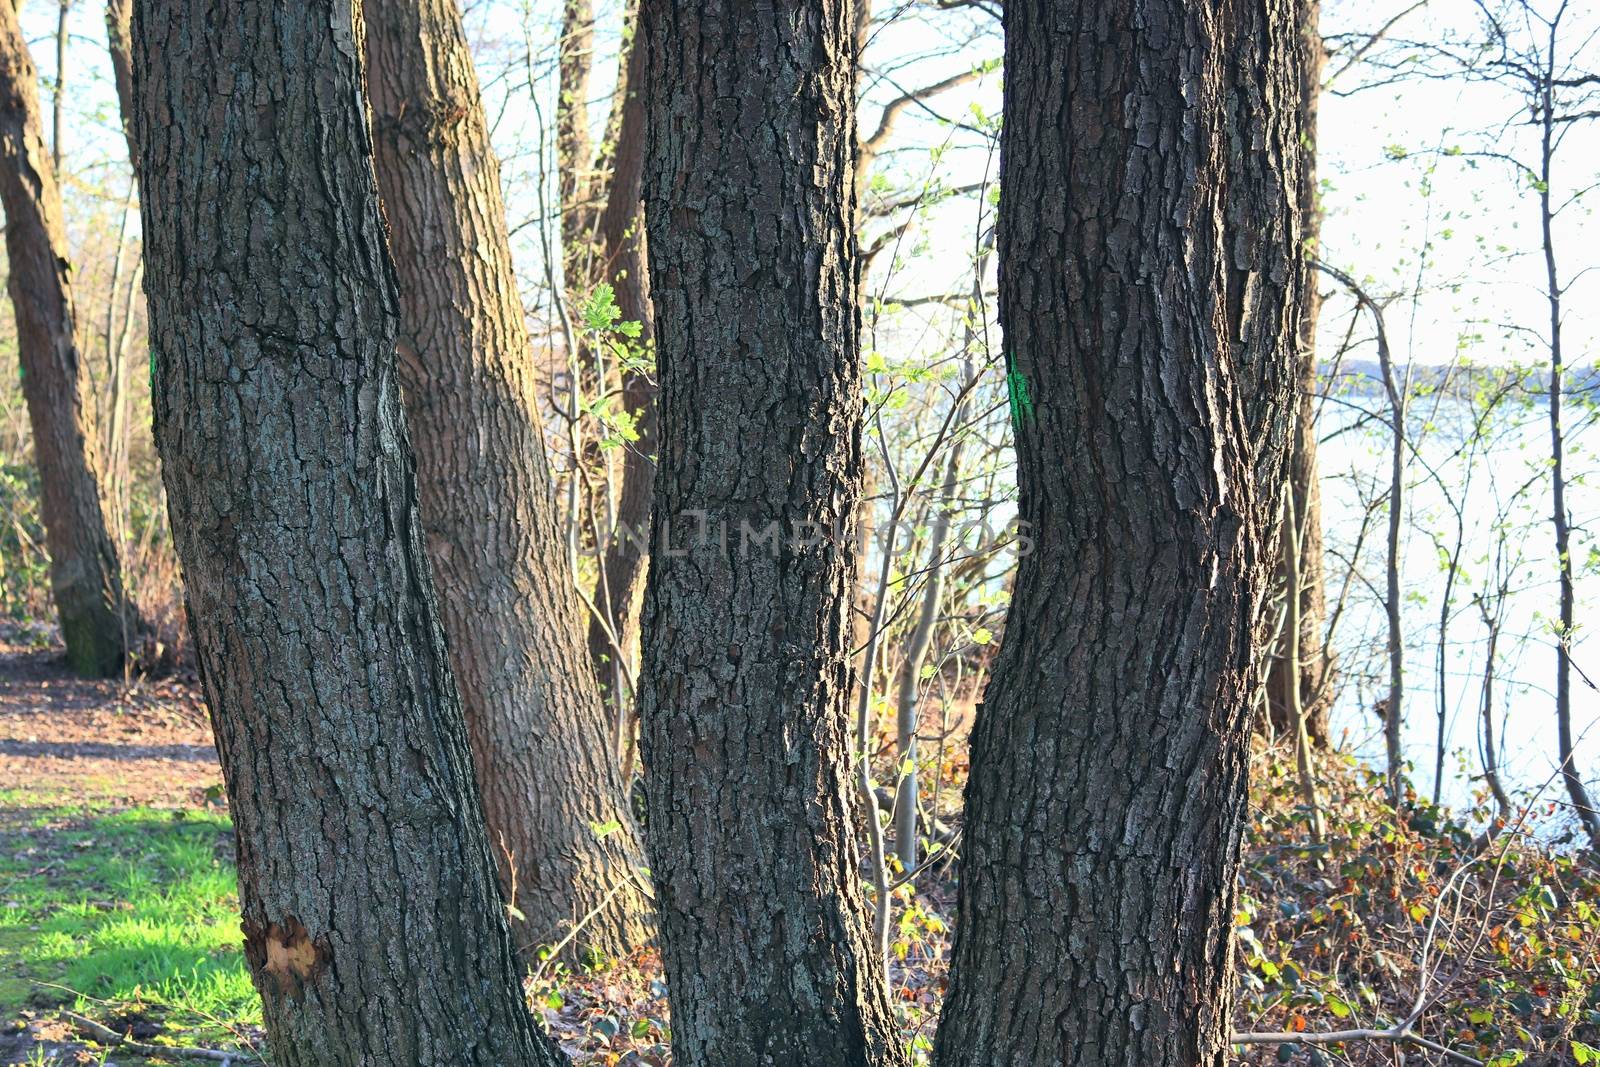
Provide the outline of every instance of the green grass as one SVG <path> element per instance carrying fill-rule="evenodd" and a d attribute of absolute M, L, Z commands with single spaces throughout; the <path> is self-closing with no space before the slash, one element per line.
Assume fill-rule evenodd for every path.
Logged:
<path fill-rule="evenodd" d="M 97 815 L 72 807 L 31 807 L 13 791 L 0 799 L 0 1019 L 14 1019 L 22 1009 L 63 1005 L 99 1019 L 135 1015 L 163 1024 L 163 1035 L 204 1043 L 226 1037 L 225 1026 L 259 1024 L 260 1007 L 242 960 L 234 869 L 229 858 L 231 835 L 227 816 L 214 812 L 140 809 Z"/>

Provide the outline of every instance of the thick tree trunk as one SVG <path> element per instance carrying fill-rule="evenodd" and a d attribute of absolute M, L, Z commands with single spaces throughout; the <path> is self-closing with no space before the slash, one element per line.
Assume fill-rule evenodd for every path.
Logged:
<path fill-rule="evenodd" d="M 1228 1059 L 1232 908 L 1244 821 L 1258 617 L 1276 544 L 1271 534 L 1292 420 L 1297 303 L 1303 283 L 1295 198 L 1299 148 L 1294 11 L 1288 0 L 1114 0 L 1007 0 L 999 278 L 1021 491 L 1020 510 L 1037 546 L 1020 564 L 1002 648 L 972 736 L 956 942 L 935 1060 L 943 1067 L 1061 1064 L 1221 1067 Z"/>
<path fill-rule="evenodd" d="M 645 612 L 641 697 L 650 850 L 672 1007 L 675 1062 L 682 1067 L 848 1067 L 903 1063 L 878 962 L 870 958 L 848 724 L 851 682 L 848 599 L 856 569 L 854 531 L 862 465 L 856 246 L 853 230 L 854 14 L 850 0 L 768 4 L 643 0 L 641 18 L 647 61 L 649 138 L 644 182 L 661 393 L 660 465 Z"/>
<path fill-rule="evenodd" d="M 509 249 L 498 169 L 456 0 L 366 0 L 366 49 L 377 171 L 401 293 L 400 379 L 416 461 L 425 531 L 490 831 L 505 887 L 524 917 L 513 929 L 524 952 L 557 941 L 573 923 L 590 916 L 574 943 L 580 958 L 623 956 L 650 938 L 649 907 L 634 870 L 642 857 L 616 760 L 610 753 L 605 712 L 582 644 L 583 612 L 564 554 L 540 427 L 529 340 Z"/>
<path fill-rule="evenodd" d="M 400 309 L 381 221 L 364 106 L 357 22 L 345 0 L 147 0 L 136 7 L 133 29 L 156 431 L 202 674 L 236 830 L 246 958 L 260 995 L 274 1062 L 283 1066 L 556 1065 L 563 1061 L 528 1016 L 475 786 L 459 696 L 449 669 L 425 549 L 395 367 Z"/>
<path fill-rule="evenodd" d="M 1291 665 L 1283 652 L 1290 644 L 1280 631 L 1275 642 L 1281 655 L 1270 662 L 1266 682 L 1269 717 L 1275 734 L 1294 738 L 1299 726 L 1293 720 L 1294 695 L 1290 680 L 1298 675 L 1300 709 L 1309 739 L 1320 747 L 1328 744 L 1328 710 L 1331 702 L 1330 667 L 1324 646 L 1326 611 L 1320 485 L 1315 418 L 1317 403 L 1316 336 L 1321 303 L 1314 278 L 1307 283 L 1300 306 L 1296 417 L 1288 462 L 1287 480 L 1298 522 L 1299 563 L 1297 576 L 1300 628 L 1297 664 Z M 1327 53 L 1319 30 L 1320 0 L 1299 0 L 1299 64 L 1301 112 L 1304 135 L 1297 192 L 1304 246 L 1314 256 L 1319 245 L 1321 218 L 1316 161 L 1318 104 Z M 1290 531 L 1285 530 L 1273 584 L 1280 589 L 1289 589 L 1287 558 Z"/>
<path fill-rule="evenodd" d="M 35 70 L 12 4 L 0 3 L 0 203 L 4 206 L 9 291 L 15 313 L 23 390 L 28 408 L 41 487 L 41 509 L 51 561 L 51 584 L 69 665 L 84 676 L 110 676 L 118 671 L 141 623 L 123 588 L 117 550 L 106 520 L 112 510 L 106 497 L 85 354 L 77 328 L 69 250 L 55 172 L 44 142 Z"/>
<path fill-rule="evenodd" d="M 639 438 L 627 446 L 622 467 L 622 483 L 616 510 L 617 533 L 605 547 L 593 602 L 605 617 L 591 617 L 588 642 L 597 675 L 614 700 L 629 701 L 632 694 L 622 694 L 615 645 L 620 645 L 621 654 L 630 655 L 637 639 L 641 595 L 648 562 L 648 531 L 652 507 L 657 442 L 656 383 L 646 372 L 624 371 L 622 378 L 623 406 L 634 419 Z M 611 185 L 599 225 L 603 256 L 602 279 L 613 285 L 623 320 L 641 322 L 640 346 L 652 346 L 654 338 L 651 309 L 644 218 L 641 204 L 645 130 L 644 53 L 636 35 L 629 49 L 614 156 Z"/>

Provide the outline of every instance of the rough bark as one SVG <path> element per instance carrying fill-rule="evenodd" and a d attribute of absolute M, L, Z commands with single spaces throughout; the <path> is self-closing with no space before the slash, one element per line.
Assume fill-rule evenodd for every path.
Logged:
<path fill-rule="evenodd" d="M 63 211 L 54 170 L 44 141 L 34 66 L 13 5 L 0 3 L 0 203 L 4 206 L 9 291 L 15 313 L 23 391 L 28 409 L 41 488 L 41 508 L 51 566 L 51 585 L 69 665 L 84 676 L 111 676 L 121 668 L 129 641 L 139 633 L 139 619 L 123 588 L 118 555 L 106 518 L 113 511 L 107 501 L 83 335 L 79 333 Z"/>
<path fill-rule="evenodd" d="M 397 379 L 399 300 L 383 233 L 363 99 L 357 18 L 344 0 L 151 0 L 137 4 L 133 25 L 136 110 L 153 364 L 155 429 L 204 685 L 235 827 L 246 955 L 276 1065 L 557 1065 L 564 1061 L 528 1016 L 473 778 L 466 732 L 430 578 Z"/>
<path fill-rule="evenodd" d="M 848 599 L 857 567 L 853 539 L 862 463 L 854 193 L 854 11 L 850 0 L 768 4 L 643 0 L 641 16 L 649 90 L 644 184 L 661 395 L 660 457 L 645 608 L 641 700 L 650 850 L 672 1007 L 675 1062 L 682 1067 L 752 1067 L 763 1064 L 838 1067 L 903 1063 L 879 966 L 870 959 L 848 725 L 851 684 Z"/>
<path fill-rule="evenodd" d="M 1059 1064 L 1223 1067 L 1228 1060 L 1232 909 L 1246 807 L 1249 732 L 1260 635 L 1255 632 L 1276 542 L 1272 534 L 1292 418 L 1298 298 L 1303 282 L 1295 201 L 1298 151 L 1295 13 L 1289 0 L 1007 0 L 998 277 L 1020 480 L 1020 518 L 1030 523 L 1035 550 L 1020 561 L 1003 644 L 973 732 L 952 978 L 935 1047 L 940 1067 Z"/>
<path fill-rule="evenodd" d="M 365 5 L 366 55 L 378 178 L 401 293 L 400 380 L 416 462 L 425 531 L 457 684 L 462 695 L 490 836 L 500 862 L 502 881 L 523 916 L 513 930 L 524 953 L 559 940 L 572 924 L 591 915 L 573 944 L 580 958 L 623 956 L 650 938 L 649 908 L 635 873 L 641 854 L 617 763 L 609 752 L 605 712 L 582 643 L 584 614 L 566 560 L 551 490 L 527 332 L 510 252 L 498 169 L 458 8 L 453 0 L 369 0 Z"/>
<path fill-rule="evenodd" d="M 622 466 L 622 482 L 616 509 L 618 532 L 606 546 L 593 602 L 606 618 L 591 618 L 588 639 L 590 654 L 602 685 L 617 701 L 631 698 L 622 694 L 612 637 L 624 655 L 631 655 L 637 639 L 642 590 L 648 563 L 647 535 L 652 507 L 657 430 L 656 383 L 649 374 L 626 370 L 622 377 L 622 403 L 633 419 L 640 439 L 627 445 Z M 613 285 L 623 320 L 642 323 L 639 345 L 650 346 L 654 341 L 642 197 L 645 124 L 644 93 L 644 53 L 635 34 L 626 65 L 610 188 L 599 226 L 603 258 L 602 279 Z"/>
<path fill-rule="evenodd" d="M 1308 737 L 1318 747 L 1328 744 L 1328 711 L 1331 703 L 1330 668 L 1324 644 L 1326 612 L 1320 485 L 1315 418 L 1317 403 L 1316 335 L 1321 301 L 1316 284 L 1307 284 L 1300 306 L 1296 420 L 1288 461 L 1287 480 L 1298 522 L 1299 649 L 1298 676 L 1300 707 Z M 1326 53 L 1319 30 L 1320 0 L 1301 0 L 1298 45 L 1303 140 L 1298 187 L 1298 204 L 1305 247 L 1314 256 L 1320 240 L 1321 214 L 1317 173 L 1317 117 Z M 1289 686 L 1296 672 L 1282 654 L 1269 662 L 1266 683 L 1269 720 L 1276 735 L 1294 737 L 1299 729 L 1291 714 L 1294 694 Z M 1284 530 L 1282 534 L 1284 549 L 1274 576 L 1275 588 L 1288 589 L 1287 549 L 1291 531 Z M 1281 653 L 1289 643 L 1280 631 L 1275 642 Z"/>

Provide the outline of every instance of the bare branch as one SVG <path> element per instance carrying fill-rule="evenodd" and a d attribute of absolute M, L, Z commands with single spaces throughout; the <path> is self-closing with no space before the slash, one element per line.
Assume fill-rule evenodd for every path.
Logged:
<path fill-rule="evenodd" d="M 979 66 L 951 76 L 940 81 L 914 90 L 906 91 L 885 105 L 874 133 L 860 141 L 857 168 L 857 174 L 865 178 L 873 161 L 886 145 L 893 134 L 895 126 L 906 111 L 914 106 L 923 106 L 927 99 L 975 81 L 986 72 L 986 67 Z"/>

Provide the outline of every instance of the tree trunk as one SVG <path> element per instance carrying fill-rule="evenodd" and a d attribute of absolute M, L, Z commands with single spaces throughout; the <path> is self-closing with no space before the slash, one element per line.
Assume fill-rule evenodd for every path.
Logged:
<path fill-rule="evenodd" d="M 1030 524 L 1035 550 L 1020 561 L 1004 639 L 973 733 L 952 975 L 935 1050 L 940 1067 L 1059 1064 L 1223 1067 L 1229 1034 L 1232 910 L 1246 809 L 1249 730 L 1257 673 L 1257 621 L 1276 544 L 1272 534 L 1293 412 L 1297 303 L 1304 281 L 1295 198 L 1299 150 L 1294 11 L 1288 0 L 1007 0 L 999 280 L 1020 484 L 1020 517 Z"/>
<path fill-rule="evenodd" d="M 761 1064 L 855 1067 L 904 1063 L 879 965 L 870 959 L 866 908 L 859 876 L 858 815 L 848 723 L 851 681 L 848 602 L 857 564 L 853 539 L 862 462 L 854 193 L 854 14 L 851 0 L 769 4 L 643 0 L 641 15 L 649 91 L 644 185 L 661 394 L 660 463 L 645 610 L 641 700 L 650 846 L 679 1067 L 754 1067 Z"/>
<path fill-rule="evenodd" d="M 1316 338 L 1321 299 L 1314 281 L 1306 286 L 1300 306 L 1296 417 L 1288 460 L 1288 486 L 1299 528 L 1293 534 L 1299 545 L 1298 575 L 1300 631 L 1297 672 L 1284 655 L 1270 660 L 1266 682 L 1269 716 L 1275 734 L 1296 738 L 1300 726 L 1291 713 L 1295 701 L 1290 679 L 1298 675 L 1299 705 L 1307 735 L 1317 747 L 1328 744 L 1328 713 L 1331 697 L 1328 661 L 1324 643 L 1326 612 L 1320 485 L 1315 418 L 1317 403 L 1317 369 Z M 1322 216 L 1316 164 L 1318 103 L 1327 54 L 1319 30 L 1320 0 L 1301 0 L 1299 5 L 1300 91 L 1303 141 L 1298 186 L 1298 204 L 1305 247 L 1312 256 L 1318 252 Z M 1275 588 L 1288 589 L 1287 553 L 1281 553 L 1274 577 Z M 1280 652 L 1290 644 L 1281 631 L 1276 642 Z M 1282 533 L 1284 546 L 1290 543 L 1291 531 Z"/>
<path fill-rule="evenodd" d="M 951 524 L 950 508 L 959 484 L 963 443 L 959 438 L 950 445 L 939 497 L 931 523 L 918 619 L 907 640 L 906 649 L 900 671 L 896 703 L 896 751 L 899 764 L 894 807 L 894 851 L 903 872 L 912 872 L 918 864 L 918 830 L 920 735 L 923 688 L 922 667 L 930 649 L 943 602 L 947 562 L 944 557 Z M 957 427 L 965 421 L 967 406 L 963 400 L 952 419 Z"/>
<path fill-rule="evenodd" d="M 123 587 L 118 554 L 106 520 L 112 510 L 106 497 L 86 359 L 76 319 L 70 258 L 56 175 L 44 142 L 35 71 L 13 5 L 0 3 L 0 203 L 4 208 L 9 274 L 7 282 L 15 313 L 23 390 L 28 408 L 41 487 L 41 509 L 51 561 L 51 586 L 70 667 L 83 676 L 111 676 L 118 671 L 141 623 Z"/>
<path fill-rule="evenodd" d="M 59 176 L 62 167 L 64 148 L 64 99 L 65 95 L 69 36 L 69 25 L 72 0 L 59 0 L 57 26 L 55 38 L 55 53 L 56 67 L 52 98 L 52 166 Z"/>
<path fill-rule="evenodd" d="M 561 216 L 561 231 L 566 290 L 570 294 L 583 292 L 590 285 L 594 254 L 595 191 L 594 154 L 588 114 L 593 65 L 595 20 L 592 0 L 563 0 L 563 18 L 558 51 L 558 95 L 556 119 L 556 157 Z"/>
<path fill-rule="evenodd" d="M 623 406 L 634 419 L 639 439 L 626 447 L 622 469 L 622 484 L 617 505 L 617 532 L 606 546 L 593 602 L 605 618 L 591 617 L 588 640 L 591 656 L 602 685 L 617 703 L 631 702 L 633 694 L 624 694 L 616 654 L 630 655 L 637 639 L 641 594 L 648 563 L 648 529 L 652 507 L 657 442 L 656 383 L 648 374 L 626 370 L 622 377 Z M 623 95 L 609 196 L 598 226 L 604 258 L 603 279 L 613 285 L 623 320 L 641 322 L 642 332 L 636 343 L 647 347 L 654 344 L 641 184 L 644 155 L 644 53 L 636 35 L 629 51 L 624 82 L 618 89 Z"/>
<path fill-rule="evenodd" d="M 604 709 L 581 642 L 583 612 L 565 558 L 544 449 L 529 342 L 508 242 L 499 173 L 455 0 L 366 0 L 365 41 L 378 177 L 401 294 L 400 379 L 416 461 L 424 524 L 454 671 L 462 696 L 490 834 L 508 894 L 515 886 L 518 947 L 527 952 L 560 939 L 572 924 L 593 913 L 574 942 L 582 958 L 623 956 L 650 938 L 649 907 L 634 873 L 641 854 L 617 763 L 610 751 Z"/>
<path fill-rule="evenodd" d="M 424 545 L 395 365 L 400 309 L 374 182 L 356 19 L 344 0 L 146 0 L 137 5 L 133 29 L 156 431 L 200 665 L 236 833 L 246 958 L 261 999 L 273 1061 L 281 1066 L 556 1065 L 564 1061 L 527 1014 L 471 765 L 460 700 L 449 668 Z"/>
<path fill-rule="evenodd" d="M 112 68 L 114 85 L 119 105 L 119 115 L 128 146 L 130 164 L 137 169 L 138 163 L 137 149 L 133 137 L 133 81 L 131 55 L 131 24 L 134 0 L 107 0 L 105 15 L 108 47 Z"/>
<path fill-rule="evenodd" d="M 1575 595 L 1574 566 L 1571 554 L 1571 520 L 1566 501 L 1567 477 L 1567 453 L 1563 411 L 1565 379 L 1563 293 L 1556 253 L 1552 187 L 1554 155 L 1559 136 L 1551 81 L 1554 73 L 1546 71 L 1540 84 L 1541 142 L 1538 191 L 1541 226 L 1541 249 L 1546 270 L 1546 294 L 1549 313 L 1549 350 L 1548 419 L 1551 454 L 1551 511 L 1558 583 L 1558 631 L 1556 635 L 1557 672 L 1555 689 L 1560 769 L 1577 820 L 1587 835 L 1591 849 L 1600 854 L 1600 811 L 1589 797 L 1577 757 L 1572 717 L 1572 646 L 1575 623 Z"/>

